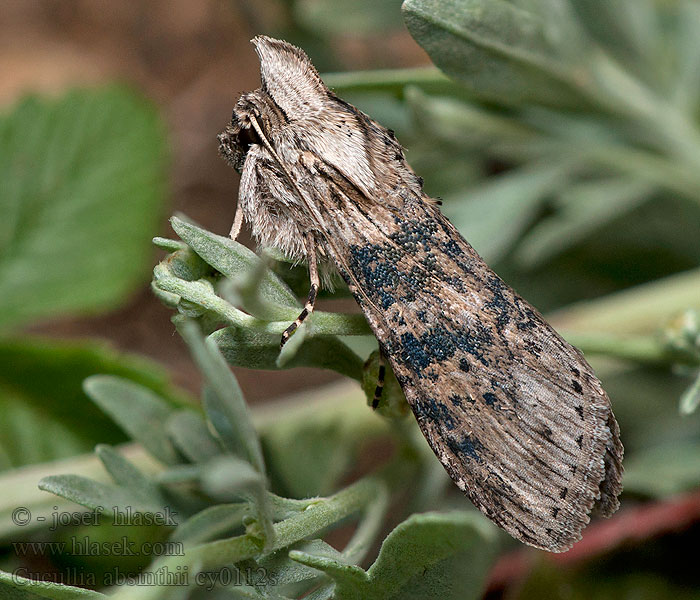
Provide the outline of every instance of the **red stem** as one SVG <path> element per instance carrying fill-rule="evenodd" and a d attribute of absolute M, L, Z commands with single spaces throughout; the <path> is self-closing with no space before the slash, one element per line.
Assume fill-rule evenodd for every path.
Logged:
<path fill-rule="evenodd" d="M 611 551 L 626 543 L 636 543 L 665 534 L 682 530 L 700 519 L 700 490 L 680 495 L 622 510 L 609 520 L 595 522 L 587 528 L 583 537 L 571 550 L 561 554 L 551 554 L 531 549 L 521 549 L 510 552 L 501 557 L 491 571 L 487 588 L 490 591 L 502 588 L 525 577 L 536 563 L 543 559 L 555 565 L 567 566 L 577 564 Z"/>

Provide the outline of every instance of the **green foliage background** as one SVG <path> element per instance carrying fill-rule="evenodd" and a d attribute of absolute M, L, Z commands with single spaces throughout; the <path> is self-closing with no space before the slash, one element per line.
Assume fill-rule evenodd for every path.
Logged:
<path fill-rule="evenodd" d="M 39 465 L 42 489 L 85 507 L 114 506 L 147 512 L 170 506 L 179 513 L 179 526 L 134 531 L 134 539 L 183 541 L 185 554 L 142 558 L 127 567 L 186 569 L 193 573 L 235 569 L 245 585 L 203 587 L 130 586 L 117 590 L 116 597 L 313 598 L 479 598 L 494 562 L 516 544 L 485 521 L 451 485 L 411 420 L 373 414 L 356 388 L 250 414 L 227 364 L 259 369 L 318 366 L 362 382 L 366 357 L 376 347 L 361 316 L 318 312 L 279 354 L 279 334 L 299 312 L 307 274 L 265 254 L 261 257 L 178 216 L 171 221 L 179 240 L 155 240 L 170 255 L 154 269 L 153 292 L 177 313 L 175 321 L 206 381 L 200 411 L 187 405 L 155 367 L 92 347 L 72 348 L 13 338 L 10 330 L 27 320 L 66 310 L 95 310 L 117 302 L 137 277 L 162 194 L 163 139 L 155 113 L 129 93 L 116 89 L 76 93 L 58 102 L 28 100 L 0 124 L 3 180 L 11 183 L 0 197 L 9 220 L 0 232 L 0 322 L 8 333 L 0 342 L 0 399 L 9 418 L 2 424 L 3 459 L 7 468 L 75 454 L 98 442 L 113 444 L 130 437 L 143 448 L 98 446 L 96 456 L 105 471 L 81 457 L 60 470 Z M 279 2 L 285 30 L 270 33 L 303 45 L 319 67 L 332 67 L 333 38 L 351 27 L 358 36 L 405 26 L 430 56 L 437 68 L 327 74 L 324 79 L 336 92 L 396 132 L 428 193 L 444 198 L 443 210 L 501 276 L 540 309 L 589 356 L 611 397 L 626 448 L 623 511 L 639 505 L 662 509 L 700 489 L 700 109 L 700 5 L 690 0 L 418 0 L 348 3 L 323 0 Z M 512 598 L 692 598 L 699 592 L 692 562 L 696 526 L 684 534 L 627 545 L 615 537 L 585 564 L 569 570 L 555 569 L 543 559 L 524 585 L 507 591 Z M 10 598 L 102 597 L 101 593 L 16 580 L 11 556 L 3 562 L 0 592 Z M 12 508 L 23 503 L 44 514 L 57 497 L 37 497 L 20 471 L 7 471 L 2 486 L 23 491 L 0 504 L 2 539 L 17 540 L 20 532 L 8 524 Z M 369 446 L 389 439 L 395 448 L 391 460 L 364 477 L 350 476 L 357 457 Z M 88 565 L 99 574 L 126 563 L 104 555 Z M 86 409 L 75 382 L 99 370 L 84 385 L 96 408 Z M 52 208 L 63 203 L 82 219 L 52 219 Z M 22 455 L 22 439 L 42 435 L 47 442 Z M 326 533 L 350 522 L 357 527 L 339 542 Z M 88 129 L 72 115 L 96 115 L 101 128 Z M 74 416 L 78 409 L 93 411 L 89 430 Z M 104 525 L 98 533 L 109 541 L 115 529 Z M 85 247 L 105 248 L 98 261 Z M 105 109 L 120 119 L 100 119 Z M 55 533 L 68 539 L 75 529 Z"/>

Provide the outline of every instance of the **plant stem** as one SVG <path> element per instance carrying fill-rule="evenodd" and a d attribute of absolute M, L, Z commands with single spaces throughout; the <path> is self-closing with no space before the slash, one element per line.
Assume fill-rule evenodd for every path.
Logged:
<path fill-rule="evenodd" d="M 267 321 L 256 318 L 237 309 L 220 297 L 216 295 L 212 289 L 201 281 L 187 281 L 171 276 L 159 276 L 156 281 L 159 289 L 176 295 L 205 309 L 213 312 L 229 324 L 266 333 L 281 334 L 289 325 L 289 321 Z M 321 311 L 315 311 L 313 317 L 314 325 L 307 334 L 312 337 L 316 335 L 366 335 L 372 333 L 364 316 L 360 313 L 354 314 L 332 313 Z M 292 321 L 296 318 L 298 312 L 292 311 L 289 316 Z"/>
<path fill-rule="evenodd" d="M 576 331 L 616 333 L 649 333 L 656 330 L 673 317 L 689 308 L 700 308 L 700 269 L 694 269 L 630 288 L 598 299 L 575 304 L 548 315 L 550 321 L 557 329 Z"/>
<path fill-rule="evenodd" d="M 646 364 L 662 366 L 677 362 L 677 357 L 668 351 L 661 341 L 653 336 L 638 336 L 630 337 L 598 333 L 560 332 L 567 341 L 581 350 L 585 354 L 601 355 Z"/>
<path fill-rule="evenodd" d="M 331 89 L 340 90 L 344 92 L 357 91 L 395 91 L 402 94 L 404 87 L 414 85 L 420 86 L 422 90 L 443 89 L 447 87 L 456 87 L 454 82 L 434 67 L 417 67 L 419 68 L 395 69 L 333 73 L 324 74 L 322 78 Z"/>
<path fill-rule="evenodd" d="M 393 476 L 390 469 L 375 475 L 366 477 L 327 498 L 323 498 L 309 504 L 307 509 L 273 525 L 275 540 L 267 552 L 279 550 L 306 538 L 372 505 L 378 496 L 384 495 L 387 485 L 385 479 Z M 198 572 L 212 571 L 231 566 L 243 560 L 260 558 L 262 548 L 260 540 L 248 534 L 200 545 L 187 549 L 184 556 L 171 556 L 152 563 L 150 571 L 162 570 L 173 573 L 185 571 L 190 575 L 191 583 Z M 170 592 L 166 586 L 128 586 L 122 588 L 112 597 L 116 600 L 153 600 L 164 597 Z"/>

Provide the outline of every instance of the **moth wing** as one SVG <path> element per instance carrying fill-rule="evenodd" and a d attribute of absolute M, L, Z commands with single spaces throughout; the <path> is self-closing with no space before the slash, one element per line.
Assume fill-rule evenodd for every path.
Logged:
<path fill-rule="evenodd" d="M 521 298 L 493 272 L 432 203 L 412 194 L 405 194 L 401 216 L 380 202 L 370 203 L 337 175 L 329 177 L 329 190 L 319 199 L 335 239 L 331 253 L 368 319 L 398 379 L 426 439 L 453 480 L 485 515 L 525 543 L 552 551 L 564 551 L 579 539 L 593 509 L 607 516 L 617 510 L 621 483 L 623 449 L 609 400 L 582 354 L 562 339 L 534 308 Z"/>
<path fill-rule="evenodd" d="M 322 111 L 326 102 L 327 89 L 315 68 L 302 50 L 284 41 L 260 35 L 253 38 L 252 42 L 260 60 L 261 76 L 264 91 L 268 93 L 287 118 L 296 118 L 300 115 L 315 115 Z"/>
<path fill-rule="evenodd" d="M 371 161 L 372 151 L 364 145 L 377 137 L 368 134 L 384 131 L 379 125 L 366 118 L 356 108 L 340 99 L 328 89 L 306 54 L 300 49 L 284 41 L 258 35 L 252 40 L 260 59 L 263 90 L 272 98 L 294 130 L 294 142 L 311 155 L 323 157 L 324 161 L 346 177 L 366 196 L 376 193 Z"/>

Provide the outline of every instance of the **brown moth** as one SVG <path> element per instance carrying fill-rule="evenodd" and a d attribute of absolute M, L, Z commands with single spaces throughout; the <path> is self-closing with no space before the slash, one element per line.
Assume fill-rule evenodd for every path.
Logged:
<path fill-rule="evenodd" d="M 283 334 L 282 344 L 312 311 L 323 271 L 337 269 L 364 312 L 404 392 L 425 437 L 452 479 L 484 514 L 516 538 L 535 547 L 555 552 L 567 550 L 578 540 L 593 511 L 608 517 L 619 507 L 623 449 L 609 399 L 581 353 L 561 338 L 538 312 L 506 285 L 483 261 L 422 190 L 422 182 L 405 161 L 402 148 L 392 133 L 329 90 L 303 51 L 283 41 L 260 36 L 252 40 L 261 62 L 262 87 L 239 98 L 230 124 L 219 137 L 221 155 L 242 174 L 238 206 L 230 236 L 236 238 L 245 220 L 261 245 L 276 247 L 293 259 L 308 261 L 311 284 L 307 305 L 299 317 Z"/>

